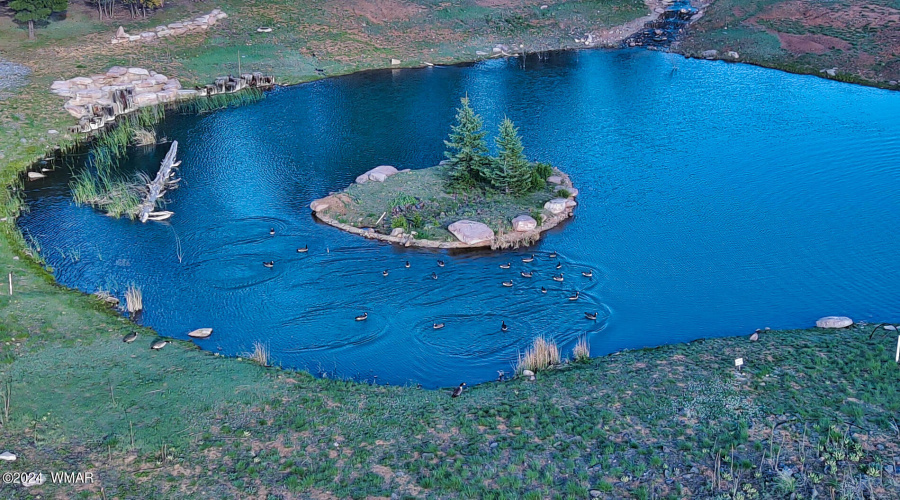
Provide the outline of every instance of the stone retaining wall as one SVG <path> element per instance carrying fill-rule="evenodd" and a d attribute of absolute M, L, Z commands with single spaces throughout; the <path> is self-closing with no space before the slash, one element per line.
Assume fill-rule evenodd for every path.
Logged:
<path fill-rule="evenodd" d="M 119 27 L 115 36 L 111 39 L 111 43 L 115 44 L 129 42 L 144 42 L 174 36 L 178 36 L 207 30 L 211 26 L 215 25 L 218 21 L 227 17 L 227 14 L 219 9 L 214 9 L 208 14 L 193 19 L 172 23 L 165 26 L 157 26 L 154 30 L 142 32 L 138 34 L 130 34 L 126 33 L 123 27 Z"/>

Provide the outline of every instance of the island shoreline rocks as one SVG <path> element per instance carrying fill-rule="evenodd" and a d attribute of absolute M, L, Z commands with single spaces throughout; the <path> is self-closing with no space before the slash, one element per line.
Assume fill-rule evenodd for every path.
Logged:
<path fill-rule="evenodd" d="M 394 231 L 389 234 L 380 233 L 369 227 L 359 227 L 337 220 L 334 215 L 342 213 L 353 201 L 345 191 L 331 194 L 325 197 L 313 200 L 309 205 L 314 217 L 324 223 L 346 232 L 366 238 L 390 243 L 406 247 L 413 247 L 443 249 L 462 249 L 487 248 L 497 250 L 531 245 L 538 241 L 542 233 L 556 227 L 574 215 L 575 201 L 578 191 L 573 185 L 568 175 L 555 168 L 548 184 L 569 192 L 568 198 L 555 198 L 544 204 L 550 213 L 540 224 L 531 217 L 526 216 L 534 222 L 534 227 L 530 229 L 516 230 L 516 220 L 522 220 L 520 215 L 510 220 L 514 230 L 510 232 L 499 231 L 494 228 L 488 228 L 495 234 L 489 239 L 477 238 L 470 243 L 460 241 L 457 235 L 457 241 L 441 241 L 424 238 L 416 238 L 414 234 Z M 357 185 L 375 180 L 371 174 L 383 171 L 386 166 L 379 166 L 357 177 Z M 470 225 L 472 223 L 481 224 L 481 222 L 462 219 L 452 224 Z M 562 209 L 556 212 L 546 206 L 553 204 L 555 210 L 559 204 L 558 200 L 562 201 Z M 405 173 L 408 169 L 399 171 L 393 169 L 394 173 Z M 389 176 L 375 182 L 384 182 Z"/>

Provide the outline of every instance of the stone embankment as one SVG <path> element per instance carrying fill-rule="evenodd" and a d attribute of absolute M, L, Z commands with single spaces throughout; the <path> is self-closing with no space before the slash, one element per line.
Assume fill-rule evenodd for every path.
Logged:
<path fill-rule="evenodd" d="M 163 26 L 158 26 L 152 31 L 147 31 L 136 34 L 129 34 L 125 32 L 124 28 L 120 26 L 117 31 L 115 36 L 110 40 L 112 44 L 132 42 L 144 42 L 169 37 L 182 35 L 204 31 L 215 24 L 220 20 L 228 17 L 227 14 L 219 9 L 214 9 L 208 14 L 196 18 L 173 23 Z"/>
<path fill-rule="evenodd" d="M 50 88 L 53 93 L 70 98 L 64 106 L 65 110 L 78 120 L 78 125 L 73 128 L 73 132 L 85 132 L 100 129 L 120 115 L 131 112 L 143 107 L 150 106 L 223 93 L 231 93 L 247 88 L 266 88 L 274 85 L 274 78 L 260 73 L 251 73 L 243 74 L 239 77 L 220 77 L 212 84 L 195 89 L 183 89 L 179 80 L 147 69 L 135 67 L 129 68 L 116 66 L 109 69 L 106 73 L 72 78 L 68 80 L 54 81 Z"/>

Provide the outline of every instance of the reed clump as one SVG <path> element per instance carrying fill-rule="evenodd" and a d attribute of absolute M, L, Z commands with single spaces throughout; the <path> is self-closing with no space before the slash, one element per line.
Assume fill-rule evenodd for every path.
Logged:
<path fill-rule="evenodd" d="M 262 366 L 268 366 L 269 360 L 269 349 L 268 345 L 258 341 L 255 341 L 253 345 L 254 349 L 252 353 L 246 354 L 245 357 L 252 361 L 253 361 Z"/>
<path fill-rule="evenodd" d="M 132 284 L 126 289 L 125 293 L 126 309 L 128 313 L 132 314 L 143 310 L 142 295 L 141 289 L 134 284 Z"/>
<path fill-rule="evenodd" d="M 220 94 L 215 94 L 204 97 L 200 97 L 182 102 L 177 105 L 177 111 L 184 113 L 202 113 L 209 112 L 230 107 L 235 107 L 257 102 L 263 99 L 265 95 L 262 90 L 255 88 L 247 88 L 234 93 Z"/>
<path fill-rule="evenodd" d="M 516 373 L 520 374 L 525 370 L 536 372 L 547 369 L 560 363 L 560 352 L 556 342 L 552 339 L 547 339 L 542 336 L 534 338 L 531 348 L 526 349 L 524 353 L 519 352 L 516 368 Z"/>
<path fill-rule="evenodd" d="M 587 341 L 585 336 L 581 336 L 578 340 L 573 350 L 573 357 L 576 362 L 585 362 L 589 361 L 590 357 L 590 347 Z"/>
<path fill-rule="evenodd" d="M 141 183 L 139 178 L 134 181 L 130 181 L 116 177 L 107 170 L 92 172 L 86 169 L 79 173 L 70 184 L 73 199 L 77 205 L 87 205 L 104 210 L 109 215 L 116 218 L 121 217 L 136 218 L 146 189 L 145 184 Z"/>

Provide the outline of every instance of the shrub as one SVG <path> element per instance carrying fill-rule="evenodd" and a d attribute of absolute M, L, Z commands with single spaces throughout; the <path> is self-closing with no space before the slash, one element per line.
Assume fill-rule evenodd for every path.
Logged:
<path fill-rule="evenodd" d="M 570 194 L 572 193 L 565 189 L 559 189 L 556 191 L 556 195 L 561 198 L 567 198 L 572 195 Z"/>
<path fill-rule="evenodd" d="M 531 349 L 526 349 L 525 353 L 519 353 L 516 369 L 516 373 L 520 373 L 526 369 L 535 372 L 547 369 L 560 363 L 560 353 L 556 343 L 553 339 L 548 340 L 541 336 L 534 339 Z"/>
<path fill-rule="evenodd" d="M 545 217 L 542 210 L 540 209 L 534 209 L 530 211 L 530 216 L 540 225 L 542 224 Z"/>
<path fill-rule="evenodd" d="M 422 217 L 419 213 L 415 213 L 413 216 L 411 223 L 412 228 L 417 229 L 423 228 L 422 227 L 424 222 Z"/>
<path fill-rule="evenodd" d="M 546 163 L 539 162 L 534 164 L 533 171 L 544 181 L 553 174 L 553 169 L 551 165 Z"/>
<path fill-rule="evenodd" d="M 404 216 L 401 215 L 396 217 L 392 218 L 391 225 L 392 228 L 401 228 L 405 230 L 409 229 L 409 224 L 407 220 Z"/>

